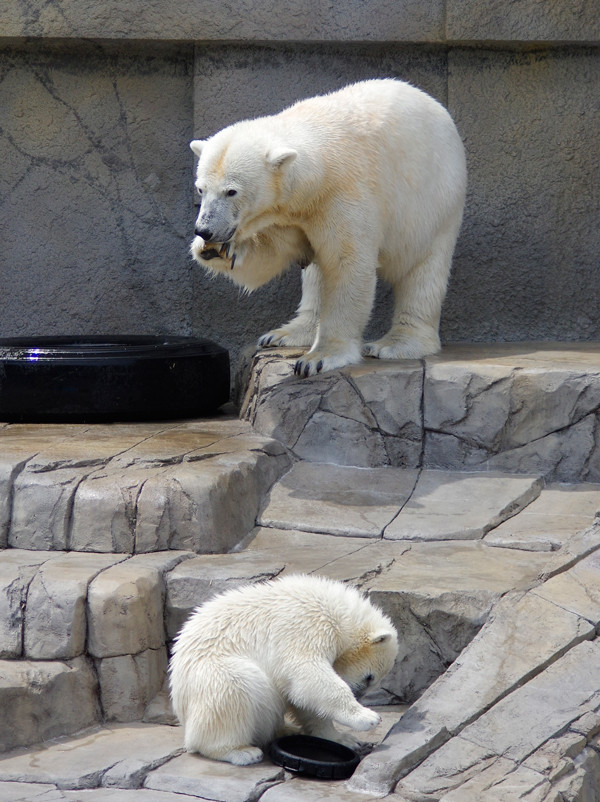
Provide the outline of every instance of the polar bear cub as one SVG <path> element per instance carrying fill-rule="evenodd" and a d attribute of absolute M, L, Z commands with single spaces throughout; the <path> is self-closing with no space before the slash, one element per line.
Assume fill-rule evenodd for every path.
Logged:
<path fill-rule="evenodd" d="M 384 358 L 418 358 L 439 351 L 439 321 L 465 201 L 466 171 L 464 147 L 450 115 L 436 100 L 409 84 L 392 79 L 359 82 L 334 93 L 302 101 L 276 115 L 240 122 L 224 129 L 207 140 L 193 140 L 189 145 L 199 158 L 196 185 L 202 199 L 190 251 L 198 263 L 252 290 L 295 263 L 304 266 L 301 303 L 293 320 L 261 337 L 260 346 L 308 346 L 311 349 L 296 363 L 296 373 L 306 376 L 359 361 L 362 355 Z M 390 330 L 382 339 L 362 345 L 362 332 L 370 316 L 374 300 L 377 274 L 394 286 L 395 306 Z"/>
<path fill-rule="evenodd" d="M 392 669 L 398 648 L 396 631 L 391 621 L 354 588 L 326 578 L 292 574 L 276 580 L 235 589 L 213 598 L 194 611 L 176 639 L 169 670 L 173 707 L 184 728 L 184 741 L 186 750 L 242 766 L 262 760 L 264 747 L 275 737 L 284 733 L 284 714 L 289 713 L 303 732 L 354 745 L 358 742 L 333 728 L 333 721 L 364 732 L 380 724 L 379 714 L 361 705 L 357 699 Z"/>

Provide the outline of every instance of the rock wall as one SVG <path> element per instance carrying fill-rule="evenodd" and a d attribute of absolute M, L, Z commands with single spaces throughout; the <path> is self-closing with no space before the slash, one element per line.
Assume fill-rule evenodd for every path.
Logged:
<path fill-rule="evenodd" d="M 42 5 L 6 0 L 0 13 L 0 278 L 3 299 L 0 336 L 85 333 L 163 333 L 207 335 L 230 348 L 234 361 L 240 348 L 292 313 L 298 299 L 299 278 L 292 272 L 246 298 L 223 279 L 212 281 L 195 268 L 187 252 L 196 212 L 192 192 L 193 157 L 186 144 L 192 136 L 204 137 L 236 119 L 274 112 L 297 99 L 373 76 L 395 76 L 415 83 L 448 106 L 466 143 L 470 176 L 467 209 L 442 322 L 443 339 L 481 341 L 541 339 L 591 340 L 600 336 L 598 267 L 599 234 L 600 127 L 600 19 L 591 0 L 559 3 L 447 0 L 324 4 L 286 0 L 275 7 L 266 0 L 231 7 L 215 0 L 117 3 L 62 0 Z M 389 312 L 388 289 L 381 287 L 371 329 L 380 332 Z"/>

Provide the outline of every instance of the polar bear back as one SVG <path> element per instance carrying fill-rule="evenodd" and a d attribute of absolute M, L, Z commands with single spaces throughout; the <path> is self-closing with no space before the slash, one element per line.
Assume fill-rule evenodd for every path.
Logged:
<path fill-rule="evenodd" d="M 393 250 L 401 242 L 409 260 L 429 244 L 435 232 L 445 225 L 452 225 L 462 217 L 467 177 L 464 147 L 451 115 L 438 101 L 412 85 L 395 79 L 377 79 L 353 84 L 333 93 L 301 101 L 272 117 L 241 123 L 250 126 L 242 140 L 260 142 L 265 135 L 298 150 L 299 156 L 289 169 L 295 198 L 301 212 L 326 185 L 328 193 L 360 200 L 373 208 L 372 225 L 377 220 L 382 241 L 387 241 Z"/>
<path fill-rule="evenodd" d="M 266 583 L 260 583 L 231 590 L 210 600 L 195 610 L 182 629 L 176 641 L 174 652 L 192 650 L 208 659 L 213 651 L 220 657 L 227 653 L 252 657 L 262 664 L 278 664 L 277 654 L 297 654 L 305 658 L 311 655 L 333 663 L 338 656 L 351 647 L 362 637 L 366 639 L 376 632 L 384 630 L 394 631 L 393 624 L 383 613 L 373 606 L 353 587 L 321 577 L 301 575 L 291 575 Z"/>

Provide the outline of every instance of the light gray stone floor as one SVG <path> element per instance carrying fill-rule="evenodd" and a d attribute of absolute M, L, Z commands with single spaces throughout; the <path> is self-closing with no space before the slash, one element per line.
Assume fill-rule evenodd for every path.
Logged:
<path fill-rule="evenodd" d="M 564 480 L 564 464 L 576 464 L 567 448 L 564 463 L 546 459 L 549 420 L 559 440 L 591 416 L 600 360 L 584 348 L 576 381 L 576 351 L 562 348 L 529 357 L 522 349 L 484 357 L 466 348 L 425 364 L 360 366 L 312 381 L 288 380 L 288 359 L 263 357 L 253 375 L 255 420 L 276 415 L 269 400 L 292 391 L 307 394 L 313 417 L 302 422 L 285 419 L 261 435 L 233 417 L 204 422 L 120 427 L 0 426 L 0 634 L 0 801 L 180 802 L 197 798 L 221 802 L 313 802 L 387 797 L 394 802 L 598 802 L 600 789 L 600 483 Z M 181 729 L 174 722 L 164 681 L 170 642 L 193 607 L 228 587 L 275 577 L 286 572 L 318 573 L 355 584 L 393 617 L 401 636 L 396 667 L 367 702 L 382 706 L 384 723 L 370 738 L 374 745 L 349 782 L 316 782 L 292 776 L 268 761 L 243 769 L 182 753 Z M 344 420 L 357 419 L 360 403 L 374 439 L 343 439 L 345 456 L 388 454 L 378 465 L 322 463 L 306 452 L 300 461 L 278 440 L 283 430 L 297 425 L 305 448 L 316 410 L 335 427 L 341 438 Z M 410 399 L 432 417 L 431 396 L 447 408 L 434 425 L 471 449 L 464 465 L 407 464 L 424 430 L 411 418 Z M 473 465 L 474 432 L 491 433 L 486 453 L 506 454 L 496 434 L 513 444 L 527 430 L 542 447 L 537 460 Z M 400 372 L 407 407 L 385 391 Z M 463 421 L 444 418 L 453 403 L 469 412 Z M 488 418 L 496 403 L 506 403 L 504 418 Z M 545 387 L 537 412 L 522 405 L 535 402 L 540 383 Z M 338 443 L 331 429 L 320 429 L 322 442 Z M 566 425 L 556 408 L 570 402 Z M 594 465 L 594 446 L 589 445 L 587 466 Z"/>
<path fill-rule="evenodd" d="M 276 789 L 286 784 L 286 795 L 305 784 L 307 792 L 336 794 L 343 790 L 343 799 L 355 797 L 338 782 L 324 783 L 304 782 L 294 779 L 267 759 L 261 764 L 241 769 L 192 755 L 182 754 L 180 727 L 138 723 L 129 725 L 100 726 L 74 736 L 60 738 L 30 750 L 16 750 L 0 761 L 0 802 L 16 802 L 20 800 L 71 800 L 153 802 L 181 802 L 190 799 L 219 800 L 223 802 L 245 802 L 256 799 L 273 786 L 275 795 L 267 798 L 278 799 Z M 382 724 L 368 736 L 371 743 L 381 740 L 387 730 L 399 717 L 405 708 L 400 706 L 386 706 L 378 709 L 382 715 Z"/>

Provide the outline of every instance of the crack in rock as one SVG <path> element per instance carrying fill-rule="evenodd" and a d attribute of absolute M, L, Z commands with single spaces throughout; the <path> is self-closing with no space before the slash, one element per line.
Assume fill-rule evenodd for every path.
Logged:
<path fill-rule="evenodd" d="M 396 562 L 396 558 L 392 558 L 387 562 L 378 564 L 375 568 L 367 570 L 362 574 L 355 577 L 347 578 L 343 581 L 347 584 L 351 584 L 361 590 L 373 579 L 389 571 Z"/>

